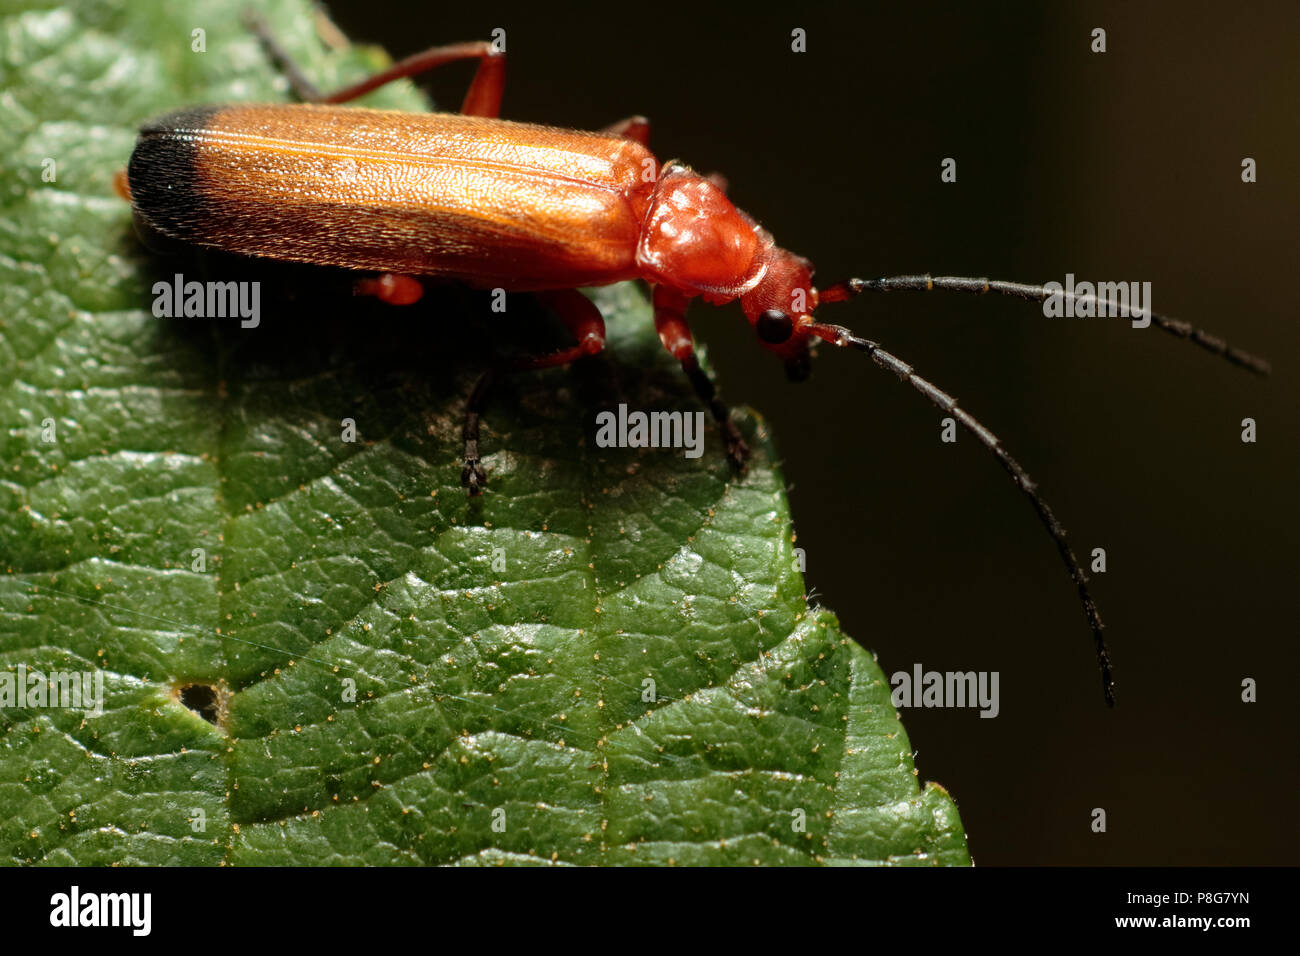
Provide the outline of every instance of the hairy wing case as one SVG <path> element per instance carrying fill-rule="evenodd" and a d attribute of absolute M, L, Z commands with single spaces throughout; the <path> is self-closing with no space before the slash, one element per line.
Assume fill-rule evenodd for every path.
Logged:
<path fill-rule="evenodd" d="M 559 288 L 616 281 L 635 275 L 635 246 L 652 184 L 643 182 L 644 161 L 651 155 L 638 143 L 607 136 L 452 114 L 416 114 L 343 107 L 298 105 L 233 106 L 190 109 L 162 117 L 143 127 L 128 169 L 132 201 L 143 222 L 168 236 L 237 253 L 358 269 L 456 277 L 475 284 L 521 289 Z"/>

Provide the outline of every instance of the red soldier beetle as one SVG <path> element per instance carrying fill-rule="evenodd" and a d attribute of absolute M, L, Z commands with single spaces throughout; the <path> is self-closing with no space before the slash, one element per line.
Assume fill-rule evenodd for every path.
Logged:
<path fill-rule="evenodd" d="M 717 422 L 732 464 L 742 470 L 749 450 L 697 358 L 685 311 L 694 298 L 716 305 L 738 301 L 762 346 L 781 360 L 791 380 L 807 379 L 815 343 L 859 350 L 912 386 L 985 445 L 1026 495 L 1055 543 L 1092 629 L 1106 701 L 1113 705 L 1114 682 L 1100 616 L 1064 530 L 1028 475 L 994 435 L 945 393 L 875 342 L 814 318 L 820 307 L 868 292 L 929 291 L 1002 295 L 1042 302 L 1057 294 L 1078 304 L 1115 306 L 1107 298 L 1035 285 L 975 278 L 911 275 L 842 281 L 818 290 L 811 262 L 778 246 L 771 234 L 729 201 L 721 176 L 701 176 L 677 160 L 660 166 L 648 149 L 649 121 L 634 116 L 594 134 L 498 120 L 505 79 L 505 55 L 486 42 L 435 47 L 328 96 L 315 89 L 256 17 L 249 22 L 305 104 L 209 107 L 171 113 L 143 126 L 125 178 L 117 183 L 143 225 L 171 238 L 239 254 L 340 267 L 379 274 L 357 280 L 355 290 L 395 305 L 412 304 L 422 296 L 421 277 L 452 278 L 473 286 L 533 293 L 558 315 L 576 344 L 512 364 L 516 371 L 561 366 L 604 349 L 606 329 L 598 308 L 576 289 L 639 278 L 651 285 L 655 330 Z M 459 114 L 409 114 L 339 106 L 391 81 L 471 58 L 479 63 Z M 479 419 L 494 373 L 481 375 L 467 403 L 463 483 L 474 496 L 486 485 L 479 450 Z M 1268 374 L 1268 363 L 1182 321 L 1151 312 L 1150 322 L 1258 374 Z"/>

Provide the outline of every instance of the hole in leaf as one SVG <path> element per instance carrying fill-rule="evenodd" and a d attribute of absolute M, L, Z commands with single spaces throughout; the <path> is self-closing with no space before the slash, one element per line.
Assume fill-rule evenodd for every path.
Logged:
<path fill-rule="evenodd" d="M 197 713 L 209 722 L 214 724 L 218 723 L 220 706 L 219 695 L 216 687 L 204 684 L 191 684 L 183 686 L 179 689 L 179 698 L 181 703 L 188 708 Z"/>

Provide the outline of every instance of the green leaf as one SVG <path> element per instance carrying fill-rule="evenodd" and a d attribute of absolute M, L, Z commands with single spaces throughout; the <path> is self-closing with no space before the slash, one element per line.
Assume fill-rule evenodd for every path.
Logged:
<path fill-rule="evenodd" d="M 757 452 L 747 477 L 734 480 L 711 428 L 705 455 L 594 448 L 594 411 L 623 401 L 638 409 L 699 410 L 680 372 L 657 344 L 643 295 L 630 284 L 597 292 L 611 332 L 610 352 L 571 369 L 525 375 L 497 389 L 483 425 L 489 493 L 471 503 L 459 485 L 460 423 L 468 387 L 496 343 L 556 342 L 544 315 L 515 297 L 502 317 L 469 292 L 440 291 L 406 311 L 346 297 L 331 274 L 235 263 L 221 278 L 269 275 L 262 326 L 243 330 L 235 320 L 158 320 L 150 313 L 153 283 L 206 261 L 154 257 L 134 237 L 129 209 L 110 189 L 143 119 L 192 103 L 286 98 L 285 86 L 238 20 L 242 1 L 100 0 L 63 8 L 8 0 L 0 58 L 0 422 L 0 671 L 100 671 L 107 699 L 102 714 L 42 706 L 0 706 L 0 847 L 10 863 L 96 864 L 467 863 L 969 863 L 956 807 L 939 786 L 919 787 L 883 673 L 825 611 L 806 607 L 782 480 L 763 421 L 750 411 L 740 421 Z M 306 0 L 270 4 L 269 23 L 324 87 L 366 73 L 383 60 L 376 51 L 328 50 L 316 36 Z M 368 99 L 373 104 L 422 109 L 414 88 L 401 83 Z M 206 53 L 191 50 L 193 28 L 206 29 Z M 355 421 L 357 441 L 343 441 L 344 418 Z"/>

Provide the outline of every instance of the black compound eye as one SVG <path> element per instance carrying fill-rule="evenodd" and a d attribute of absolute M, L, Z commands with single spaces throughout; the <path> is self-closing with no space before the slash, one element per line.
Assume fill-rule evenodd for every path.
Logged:
<path fill-rule="evenodd" d="M 759 338 L 767 344 L 776 345 L 785 343 L 793 335 L 794 325 L 792 318 L 787 314 L 777 309 L 770 309 L 763 312 L 757 319 L 755 327 Z"/>

